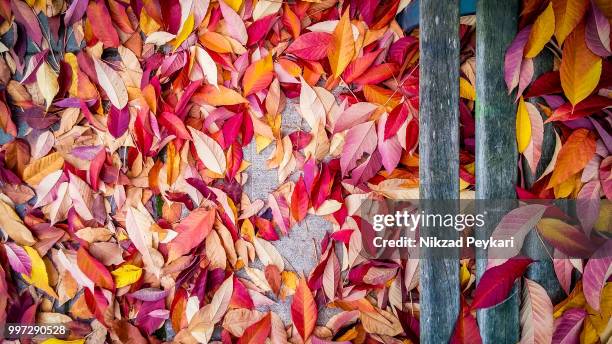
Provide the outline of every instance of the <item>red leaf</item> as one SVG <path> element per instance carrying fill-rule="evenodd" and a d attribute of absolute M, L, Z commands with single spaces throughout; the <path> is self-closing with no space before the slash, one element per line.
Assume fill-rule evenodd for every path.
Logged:
<path fill-rule="evenodd" d="M 301 278 L 299 282 L 292 300 L 291 309 L 291 318 L 298 332 L 304 341 L 309 338 L 313 331 L 316 323 L 318 312 L 316 304 L 311 292 L 305 279 Z"/>
<path fill-rule="evenodd" d="M 415 147 L 418 142 L 418 135 L 419 131 L 418 122 L 414 117 L 408 124 L 406 128 L 406 151 L 410 151 Z"/>
<path fill-rule="evenodd" d="M 461 308 L 452 336 L 450 340 L 450 344 L 478 344 L 482 343 L 482 341 L 479 330 L 477 322 L 473 315 L 471 313 L 469 307 L 461 295 Z"/>
<path fill-rule="evenodd" d="M 288 48 L 286 52 L 295 55 L 300 58 L 307 60 L 311 60 L 315 61 L 326 57 L 332 40 L 332 35 L 325 32 L 309 32 L 297 38 Z"/>
<path fill-rule="evenodd" d="M 175 135 L 179 138 L 190 141 L 191 137 L 188 131 L 183 122 L 179 117 L 174 114 L 170 112 L 163 112 L 158 118 L 159 123 L 168 129 L 171 133 Z"/>
<path fill-rule="evenodd" d="M 94 34 L 106 47 L 118 47 L 121 43 L 114 27 L 109 13 L 104 2 L 98 1 L 93 1 L 89 3 L 87 10 L 87 16 Z"/>
<path fill-rule="evenodd" d="M 94 190 L 94 191 L 98 191 L 99 181 L 100 180 L 99 176 L 105 161 L 106 161 L 106 151 L 104 147 L 102 147 L 91 162 L 90 165 L 89 178 L 90 184 Z"/>
<path fill-rule="evenodd" d="M 371 68 L 366 72 L 352 82 L 359 85 L 372 84 L 377 84 L 382 82 L 392 77 L 398 70 L 398 66 L 394 63 L 382 63 L 384 64 L 377 65 Z"/>
<path fill-rule="evenodd" d="M 515 257 L 498 266 L 493 267 L 485 271 L 478 284 L 474 293 L 474 298 L 471 306 L 471 310 L 491 307 L 500 303 L 507 298 L 513 286 L 516 279 L 523 275 L 529 264 L 533 261 L 529 258 Z"/>
<path fill-rule="evenodd" d="M 555 93 L 561 93 L 562 90 L 559 71 L 552 71 L 543 74 L 536 79 L 531 85 L 525 95 L 523 96 L 527 98 L 532 97 L 537 97 L 543 95 L 547 95 Z"/>
<path fill-rule="evenodd" d="M 90 279 L 97 285 L 103 288 L 110 290 L 114 290 L 115 286 L 114 281 L 112 276 L 105 266 L 95 258 L 89 254 L 85 248 L 82 245 L 77 252 L 77 264 L 80 270 Z"/>
<path fill-rule="evenodd" d="M 95 289 L 94 293 L 91 292 L 89 288 L 84 288 L 84 295 L 86 304 L 89 310 L 96 318 L 99 321 L 107 327 L 108 327 L 105 321 L 104 314 L 108 306 L 108 302 L 100 289 Z"/>
<path fill-rule="evenodd" d="M 384 141 L 391 137 L 395 135 L 408 116 L 408 108 L 406 103 L 401 103 L 393 109 L 390 113 L 385 124 L 384 133 Z M 407 150 L 410 147 L 406 146 Z"/>
<path fill-rule="evenodd" d="M 559 106 L 545 122 L 546 123 L 554 121 L 568 121 L 588 116 L 601 110 L 612 106 L 612 99 L 611 99 L 597 95 L 591 95 L 574 106 L 569 102 Z"/>
<path fill-rule="evenodd" d="M 307 213 L 309 206 L 309 198 L 306 190 L 306 186 L 302 175 L 299 179 L 295 186 L 291 198 L 291 214 L 294 219 L 299 222 L 303 220 Z"/>
<path fill-rule="evenodd" d="M 356 59 L 349 64 L 343 73 L 343 78 L 346 83 L 350 83 L 354 80 L 361 76 L 372 64 L 380 54 L 381 50 L 377 50 L 372 52 L 366 53 L 362 56 Z"/>

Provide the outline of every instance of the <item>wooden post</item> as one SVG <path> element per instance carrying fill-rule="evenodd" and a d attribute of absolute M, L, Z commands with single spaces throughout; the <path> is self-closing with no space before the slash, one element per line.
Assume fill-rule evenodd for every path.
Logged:
<path fill-rule="evenodd" d="M 504 79 L 504 57 L 507 48 L 516 35 L 519 6 L 519 0 L 479 0 L 477 5 L 476 44 L 477 77 L 476 86 L 477 93 L 476 108 L 476 198 L 490 201 L 514 199 L 517 176 L 517 154 L 515 126 L 516 108 L 513 95 L 508 95 Z M 516 285 L 509 298 L 500 305 L 487 309 L 480 310 L 477 315 L 483 343 L 517 343 L 519 339 L 519 306 L 520 294 Z M 479 230 L 476 234 L 486 239 L 505 211 L 498 208 L 499 212 L 489 212 L 486 230 Z M 481 277 L 487 266 L 486 252 L 477 251 L 477 279 Z M 498 202 L 503 205 L 509 202 Z"/>
<path fill-rule="evenodd" d="M 420 0 L 420 109 L 419 122 L 420 126 L 419 141 L 420 169 L 420 198 L 424 200 L 459 200 L 459 116 L 458 112 L 459 92 L 459 0 Z M 420 302 L 421 343 L 447 343 L 451 336 L 458 316 L 460 296 L 459 283 L 459 265 L 457 259 L 435 255 L 428 257 L 425 251 L 425 259 L 421 259 L 420 278 L 421 287 Z"/>
<path fill-rule="evenodd" d="M 534 229 L 527 236 L 524 241 L 523 250 L 524 254 L 538 260 L 530 265 L 526 274 L 528 278 L 543 286 L 554 304 L 558 303 L 565 297 L 565 293 L 559 283 L 554 270 L 553 263 L 549 255 L 552 251 L 551 247 L 544 247 L 544 244 L 538 236 Z M 544 171 L 552 158 L 555 147 L 555 139 L 553 123 L 544 124 L 544 137 L 542 147 L 542 155 L 535 172 L 531 171 L 527 161 L 523 159 L 522 168 L 526 187 L 530 188 Z M 539 56 L 534 59 L 534 79 L 553 68 L 553 57 L 551 52 L 545 49 Z"/>

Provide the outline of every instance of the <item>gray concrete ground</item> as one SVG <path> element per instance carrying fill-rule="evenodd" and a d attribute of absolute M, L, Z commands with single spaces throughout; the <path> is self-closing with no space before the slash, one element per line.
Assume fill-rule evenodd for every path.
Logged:
<path fill-rule="evenodd" d="M 316 265 L 320 252 L 320 242 L 326 232 L 331 231 L 332 225 L 322 218 L 314 215 L 309 215 L 304 222 L 292 227 L 288 235 L 273 243 L 280 253 L 288 263 L 286 269 L 302 272 L 307 276 Z M 250 176 L 244 188 L 252 202 L 259 198 L 267 203 L 268 195 L 278 187 L 278 173 L 276 169 L 269 170 L 266 165 L 266 161 L 274 149 L 273 143 L 259 154 L 256 153 L 255 139 L 244 149 L 244 159 L 252 163 L 247 172 Z M 288 100 L 283 116 L 281 129 L 284 136 L 300 125 L 301 121 L 301 116 L 295 109 L 296 100 Z M 269 309 L 280 315 L 286 324 L 291 323 L 290 312 L 291 296 L 284 302 L 280 301 Z M 333 309 L 324 309 L 319 314 L 318 324 L 324 324 L 335 313 Z M 293 180 L 297 179 L 298 174 L 289 177 Z"/>

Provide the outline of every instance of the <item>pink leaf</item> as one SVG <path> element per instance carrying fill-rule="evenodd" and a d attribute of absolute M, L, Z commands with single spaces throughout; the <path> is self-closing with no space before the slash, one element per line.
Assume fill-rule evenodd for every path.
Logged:
<path fill-rule="evenodd" d="M 359 102 L 352 105 L 348 108 L 342 112 L 334 124 L 334 133 L 340 132 L 357 125 L 363 123 L 368 120 L 371 114 L 378 107 L 374 104 L 365 102 Z"/>
<path fill-rule="evenodd" d="M 389 116 L 385 114 L 379 119 L 378 126 L 378 149 L 381 155 L 382 159 L 382 163 L 388 173 L 390 173 L 395 169 L 399 162 L 401 158 L 402 152 L 402 148 L 399 141 L 397 134 L 387 139 L 384 139 L 384 135 L 385 125 Z"/>
<path fill-rule="evenodd" d="M 612 273 L 612 258 L 609 253 L 612 252 L 612 241 L 608 241 L 598 249 L 588 261 L 584 269 L 583 282 L 583 291 L 587 302 L 594 310 L 599 311 L 600 309 L 600 303 L 601 293 L 604 285 Z"/>
<path fill-rule="evenodd" d="M 504 78 L 509 91 L 510 92 L 518 85 L 523 57 L 524 48 L 528 40 L 532 26 L 530 25 L 522 29 L 517 35 L 506 52 L 504 66 Z"/>
<path fill-rule="evenodd" d="M 516 99 L 517 101 L 523 92 L 532 80 L 534 73 L 534 66 L 533 59 L 527 58 L 522 61 L 521 65 L 519 81 L 517 94 Z"/>
<path fill-rule="evenodd" d="M 555 257 L 553 260 L 553 264 L 556 276 L 561 286 L 565 292 L 569 295 L 571 286 L 573 268 L 574 268 L 569 258 L 564 254 L 559 251 L 555 251 Z"/>
<path fill-rule="evenodd" d="M 31 260 L 29 256 L 23 248 L 11 242 L 7 242 L 5 245 L 5 249 L 8 259 L 10 265 L 15 272 L 22 273 L 29 276 L 31 272 L 32 267 Z"/>
<path fill-rule="evenodd" d="M 553 304 L 545 289 L 536 282 L 525 278 L 525 283 L 523 291 L 523 304 L 520 313 L 522 329 L 521 343 L 550 343 L 553 335 Z"/>
<path fill-rule="evenodd" d="M 523 153 L 529 165 L 530 171 L 532 174 L 536 174 L 537 167 L 541 157 L 543 138 L 544 134 L 543 127 L 543 120 L 541 115 L 537 108 L 532 103 L 525 102 L 531 125 L 531 141 Z"/>
<path fill-rule="evenodd" d="M 535 226 L 542 217 L 547 207 L 548 206 L 537 204 L 531 204 L 514 209 L 504 216 L 496 227 L 492 234 L 493 239 L 504 240 L 514 238 L 514 248 L 507 248 L 507 254 L 504 254 L 504 257 L 511 257 L 518 254 L 523 245 L 523 242 L 526 236 Z"/>
<path fill-rule="evenodd" d="M 376 149 L 377 143 L 377 136 L 373 121 L 369 121 L 358 125 L 350 129 L 347 134 L 345 144 L 344 144 L 340 160 L 341 168 L 343 175 L 347 175 L 349 171 L 353 169 L 356 165 L 358 160 L 362 157 L 364 153 L 371 154 Z"/>

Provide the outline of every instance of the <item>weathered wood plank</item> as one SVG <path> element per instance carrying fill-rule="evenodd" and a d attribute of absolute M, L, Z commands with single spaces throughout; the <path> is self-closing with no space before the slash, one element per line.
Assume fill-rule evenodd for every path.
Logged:
<path fill-rule="evenodd" d="M 531 231 L 524 240 L 523 250 L 524 254 L 538 260 L 530 265 L 526 274 L 528 278 L 537 282 L 544 287 L 554 304 L 560 301 L 565 297 L 565 293 L 561 287 L 555 274 L 552 260 L 548 254 L 553 251 L 551 247 L 546 247 L 535 231 Z M 544 171 L 552 158 L 555 147 L 555 139 L 553 123 L 544 124 L 544 137 L 542 147 L 542 154 L 535 173 L 532 172 L 525 158 L 522 164 L 524 180 L 526 187 L 530 188 Z M 545 49 L 538 57 L 534 59 L 534 79 L 553 68 L 553 56 L 551 52 Z"/>
<path fill-rule="evenodd" d="M 459 1 L 420 0 L 420 123 L 419 144 L 420 166 L 420 197 L 425 200 L 455 200 L 459 198 L 459 116 L 458 112 L 459 92 Z M 421 285 L 420 308 L 421 343 L 447 343 L 452 334 L 459 310 L 459 260 L 446 257 L 433 256 L 421 260 L 420 281 Z M 427 235 L 425 230 L 420 235 Z M 457 233 L 447 233 L 452 236 Z"/>
<path fill-rule="evenodd" d="M 506 200 L 515 198 L 515 187 L 517 179 L 517 155 L 515 121 L 516 106 L 513 97 L 507 94 L 503 68 L 505 51 L 517 32 L 517 25 L 519 6 L 519 0 L 480 0 L 477 5 L 477 29 L 476 42 L 477 78 L 476 87 L 477 91 L 476 112 L 476 198 L 488 200 Z M 519 339 L 519 304 L 520 294 L 516 285 L 511 297 L 498 306 L 478 311 L 478 320 L 483 343 L 516 343 Z M 478 231 L 477 235 L 487 239 L 506 209 L 497 209 L 500 211 L 489 211 L 487 220 L 488 228 Z M 483 275 L 487 265 L 486 252 L 477 251 L 477 278 Z M 506 205 L 509 202 L 499 202 Z"/>

